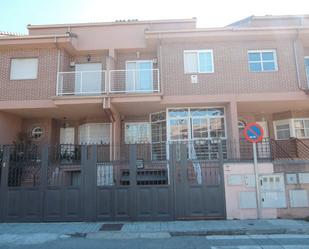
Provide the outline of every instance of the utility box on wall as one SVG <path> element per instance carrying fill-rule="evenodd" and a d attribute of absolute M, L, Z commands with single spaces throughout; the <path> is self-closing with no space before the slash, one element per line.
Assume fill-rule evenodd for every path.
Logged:
<path fill-rule="evenodd" d="M 225 187 L 226 205 L 227 219 L 256 219 L 257 217 L 256 183 L 254 172 L 254 168 L 253 163 L 229 163 L 224 165 Z M 273 174 L 273 163 L 259 163 L 259 173 L 265 175 L 269 175 Z M 268 219 L 277 218 L 277 208 L 262 208 L 262 218 Z"/>

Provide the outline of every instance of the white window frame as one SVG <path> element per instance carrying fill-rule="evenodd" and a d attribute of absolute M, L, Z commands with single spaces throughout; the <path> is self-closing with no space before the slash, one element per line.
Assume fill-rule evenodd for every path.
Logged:
<path fill-rule="evenodd" d="M 296 134 L 295 121 L 309 121 L 309 118 L 295 118 L 291 120 L 293 120 L 293 130 L 294 136 L 300 139 L 307 139 L 309 138 L 309 134 L 307 137 L 306 135 L 306 133 L 304 137 L 297 137 Z M 306 127 L 304 128 L 305 130 L 309 129 L 309 126 L 307 129 Z"/>
<path fill-rule="evenodd" d="M 138 63 L 151 63 L 151 67 L 150 71 L 151 77 L 151 85 L 152 83 L 151 89 L 147 90 L 136 90 L 136 86 L 135 84 L 137 83 L 136 80 L 136 74 L 138 70 L 137 70 L 135 66 L 135 69 L 133 71 L 135 72 L 134 76 L 134 87 L 133 91 L 127 91 L 126 89 L 126 92 L 144 92 L 153 91 L 154 86 L 153 71 L 155 69 L 154 66 L 154 60 L 152 59 L 147 59 L 143 60 L 126 60 L 125 63 L 125 70 L 126 74 L 125 79 L 125 86 L 127 87 L 128 82 L 127 81 L 127 74 L 130 69 L 128 69 L 128 64 L 131 63 L 135 63 L 135 65 L 136 67 Z"/>
<path fill-rule="evenodd" d="M 20 58 L 16 57 L 18 58 L 11 58 L 10 63 L 10 80 L 14 81 L 17 80 L 17 81 L 20 80 L 33 80 L 38 79 L 39 62 L 38 58 L 36 57 L 30 57 Z M 14 77 L 13 73 L 12 69 L 13 71 L 13 61 L 15 60 L 36 60 L 36 71 L 34 76 L 32 77 Z"/>
<path fill-rule="evenodd" d="M 267 49 L 263 50 L 264 49 L 260 50 L 248 50 L 247 52 L 248 68 L 250 73 L 266 73 L 277 72 L 278 70 L 277 52 L 276 49 Z M 268 52 L 272 52 L 274 57 L 275 70 L 264 70 L 263 66 L 263 62 L 272 62 L 272 60 L 264 60 L 263 61 L 262 56 L 260 61 L 252 61 L 253 62 L 257 63 L 259 62 L 261 65 L 261 71 L 251 71 L 250 66 L 251 62 L 249 59 L 249 54 L 252 53 L 266 53 Z"/>
<path fill-rule="evenodd" d="M 183 57 L 184 73 L 187 74 L 207 74 L 214 73 L 214 62 L 213 49 L 200 49 L 196 50 L 184 50 L 183 53 Z M 199 53 L 201 53 L 204 52 L 211 53 L 212 67 L 212 71 L 206 72 L 204 72 L 200 71 L 200 64 L 199 57 Z M 185 63 L 185 54 L 188 53 L 197 53 L 197 71 L 195 72 L 186 72 Z"/>
<path fill-rule="evenodd" d="M 278 140 L 286 140 L 290 138 L 288 138 L 286 139 L 278 138 L 277 133 L 277 125 L 289 125 L 289 127 L 290 137 L 292 137 L 294 133 L 292 133 L 293 127 L 293 121 L 290 120 L 292 119 L 287 119 L 283 120 L 278 120 L 273 122 L 274 131 L 275 135 L 275 139 Z"/>
<path fill-rule="evenodd" d="M 184 141 L 205 140 L 212 140 L 215 138 L 210 137 L 210 129 L 208 129 L 208 137 L 203 139 L 198 138 L 194 139 L 193 137 L 193 133 L 191 119 L 192 119 L 191 114 L 191 109 L 205 109 L 222 108 L 224 111 L 224 115 L 216 116 L 212 117 L 215 118 L 224 118 L 224 130 L 225 136 L 220 138 L 223 139 L 227 139 L 227 135 L 226 112 L 226 108 L 223 106 L 212 106 L 202 107 L 198 106 L 200 107 L 183 107 L 167 108 L 166 111 L 166 117 L 167 141 L 174 141 L 179 142 Z M 177 110 L 179 109 L 188 109 L 188 117 L 182 118 L 184 119 L 188 119 L 188 139 L 182 140 L 171 140 L 170 137 L 171 137 L 170 130 L 170 120 L 180 119 L 181 118 L 171 117 L 169 115 L 169 111 L 172 110 Z M 209 127 L 211 117 L 207 116 L 199 116 L 202 118 L 207 118 Z M 195 118 L 199 118 L 196 115 Z"/>
<path fill-rule="evenodd" d="M 147 143 L 151 143 L 151 123 L 146 121 L 144 122 L 125 122 L 124 125 L 124 138 L 125 144 L 129 144 L 131 143 L 127 143 L 126 138 L 126 125 L 132 125 L 147 124 L 148 134 L 149 136 L 149 140 L 148 138 L 149 142 Z M 135 144 L 136 144 L 136 142 L 132 143 Z"/>
<path fill-rule="evenodd" d="M 43 138 L 44 132 L 44 128 L 43 128 L 40 126 L 36 126 L 32 128 L 30 134 L 30 138 L 37 141 Z M 39 135 L 39 137 L 35 137 L 35 135 Z M 35 131 L 38 129 L 40 129 L 40 131 Z"/>

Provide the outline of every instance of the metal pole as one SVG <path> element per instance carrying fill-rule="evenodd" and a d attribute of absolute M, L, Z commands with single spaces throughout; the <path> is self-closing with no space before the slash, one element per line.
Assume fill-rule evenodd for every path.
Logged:
<path fill-rule="evenodd" d="M 261 217 L 261 208 L 260 191 L 259 176 L 258 165 L 257 152 L 257 148 L 256 143 L 252 143 L 253 145 L 253 151 L 254 167 L 254 171 L 256 186 L 256 193 L 257 211 L 257 218 L 260 219 Z"/>

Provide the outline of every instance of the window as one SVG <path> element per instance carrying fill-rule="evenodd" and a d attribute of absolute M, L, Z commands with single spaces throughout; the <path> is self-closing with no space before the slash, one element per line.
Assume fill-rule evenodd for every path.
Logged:
<path fill-rule="evenodd" d="M 250 50 L 252 51 L 248 51 L 248 59 L 250 72 L 269 72 L 276 71 L 278 70 L 277 61 L 276 51 L 274 50 L 266 50 L 256 51 Z"/>
<path fill-rule="evenodd" d="M 186 50 L 188 51 L 184 51 L 184 70 L 186 74 L 195 73 L 213 73 L 214 71 L 213 58 L 213 51 L 211 50 Z"/>
<path fill-rule="evenodd" d="M 289 139 L 291 137 L 290 134 L 290 125 L 288 124 L 281 124 L 276 126 L 276 131 L 277 139 L 283 140 L 284 139 Z"/>
<path fill-rule="evenodd" d="M 305 65 L 306 76 L 307 78 L 308 88 L 309 86 L 309 57 L 305 57 L 304 61 Z"/>
<path fill-rule="evenodd" d="M 217 138 L 226 138 L 225 127 L 224 108 L 185 108 L 183 109 L 170 109 L 168 113 L 169 135 L 168 139 L 172 141 L 187 141 L 192 139 L 195 140 L 201 140 Z"/>
<path fill-rule="evenodd" d="M 309 138 L 309 119 L 296 119 L 298 120 L 294 120 L 295 136 L 298 138 Z"/>
<path fill-rule="evenodd" d="M 36 127 L 32 129 L 31 134 L 31 138 L 35 139 L 36 140 L 40 139 L 42 137 L 43 133 L 43 129 L 40 127 Z"/>
<path fill-rule="evenodd" d="M 140 61 L 126 61 L 126 91 L 129 92 L 135 92 L 139 91 L 142 92 L 153 91 L 153 72 L 154 74 L 153 65 L 153 61 L 149 60 L 142 60 Z"/>
<path fill-rule="evenodd" d="M 111 125 L 108 123 L 88 123 L 79 126 L 79 140 L 80 144 L 109 144 L 110 142 L 110 137 Z"/>
<path fill-rule="evenodd" d="M 129 144 L 142 143 L 150 143 L 151 139 L 150 138 L 150 124 L 146 122 L 142 122 L 144 123 L 125 123 L 125 143 Z"/>
<path fill-rule="evenodd" d="M 11 64 L 10 79 L 13 80 L 18 80 L 35 79 L 37 78 L 38 68 L 38 59 L 36 58 L 24 58 L 20 59 L 13 59 L 11 60 Z"/>
<path fill-rule="evenodd" d="M 166 148 L 165 144 L 166 140 L 166 112 L 160 112 L 158 113 L 154 113 L 150 115 L 151 124 L 151 128 L 152 156 L 152 160 L 165 160 L 166 158 Z"/>

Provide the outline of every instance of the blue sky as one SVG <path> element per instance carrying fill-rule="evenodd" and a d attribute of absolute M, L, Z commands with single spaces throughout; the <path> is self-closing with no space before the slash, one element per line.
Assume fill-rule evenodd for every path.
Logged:
<path fill-rule="evenodd" d="M 223 26 L 227 24 L 251 15 L 282 14 L 309 14 L 309 5 L 308 0 L 225 0 L 164 0 L 58 0 L 0 0 L 0 31 L 7 31 L 23 33 L 27 33 L 26 24 L 40 24 L 63 23 L 88 22 L 113 21 L 119 19 L 137 19 L 141 20 L 154 19 L 183 18 L 198 17 L 198 27 L 214 27 Z"/>

